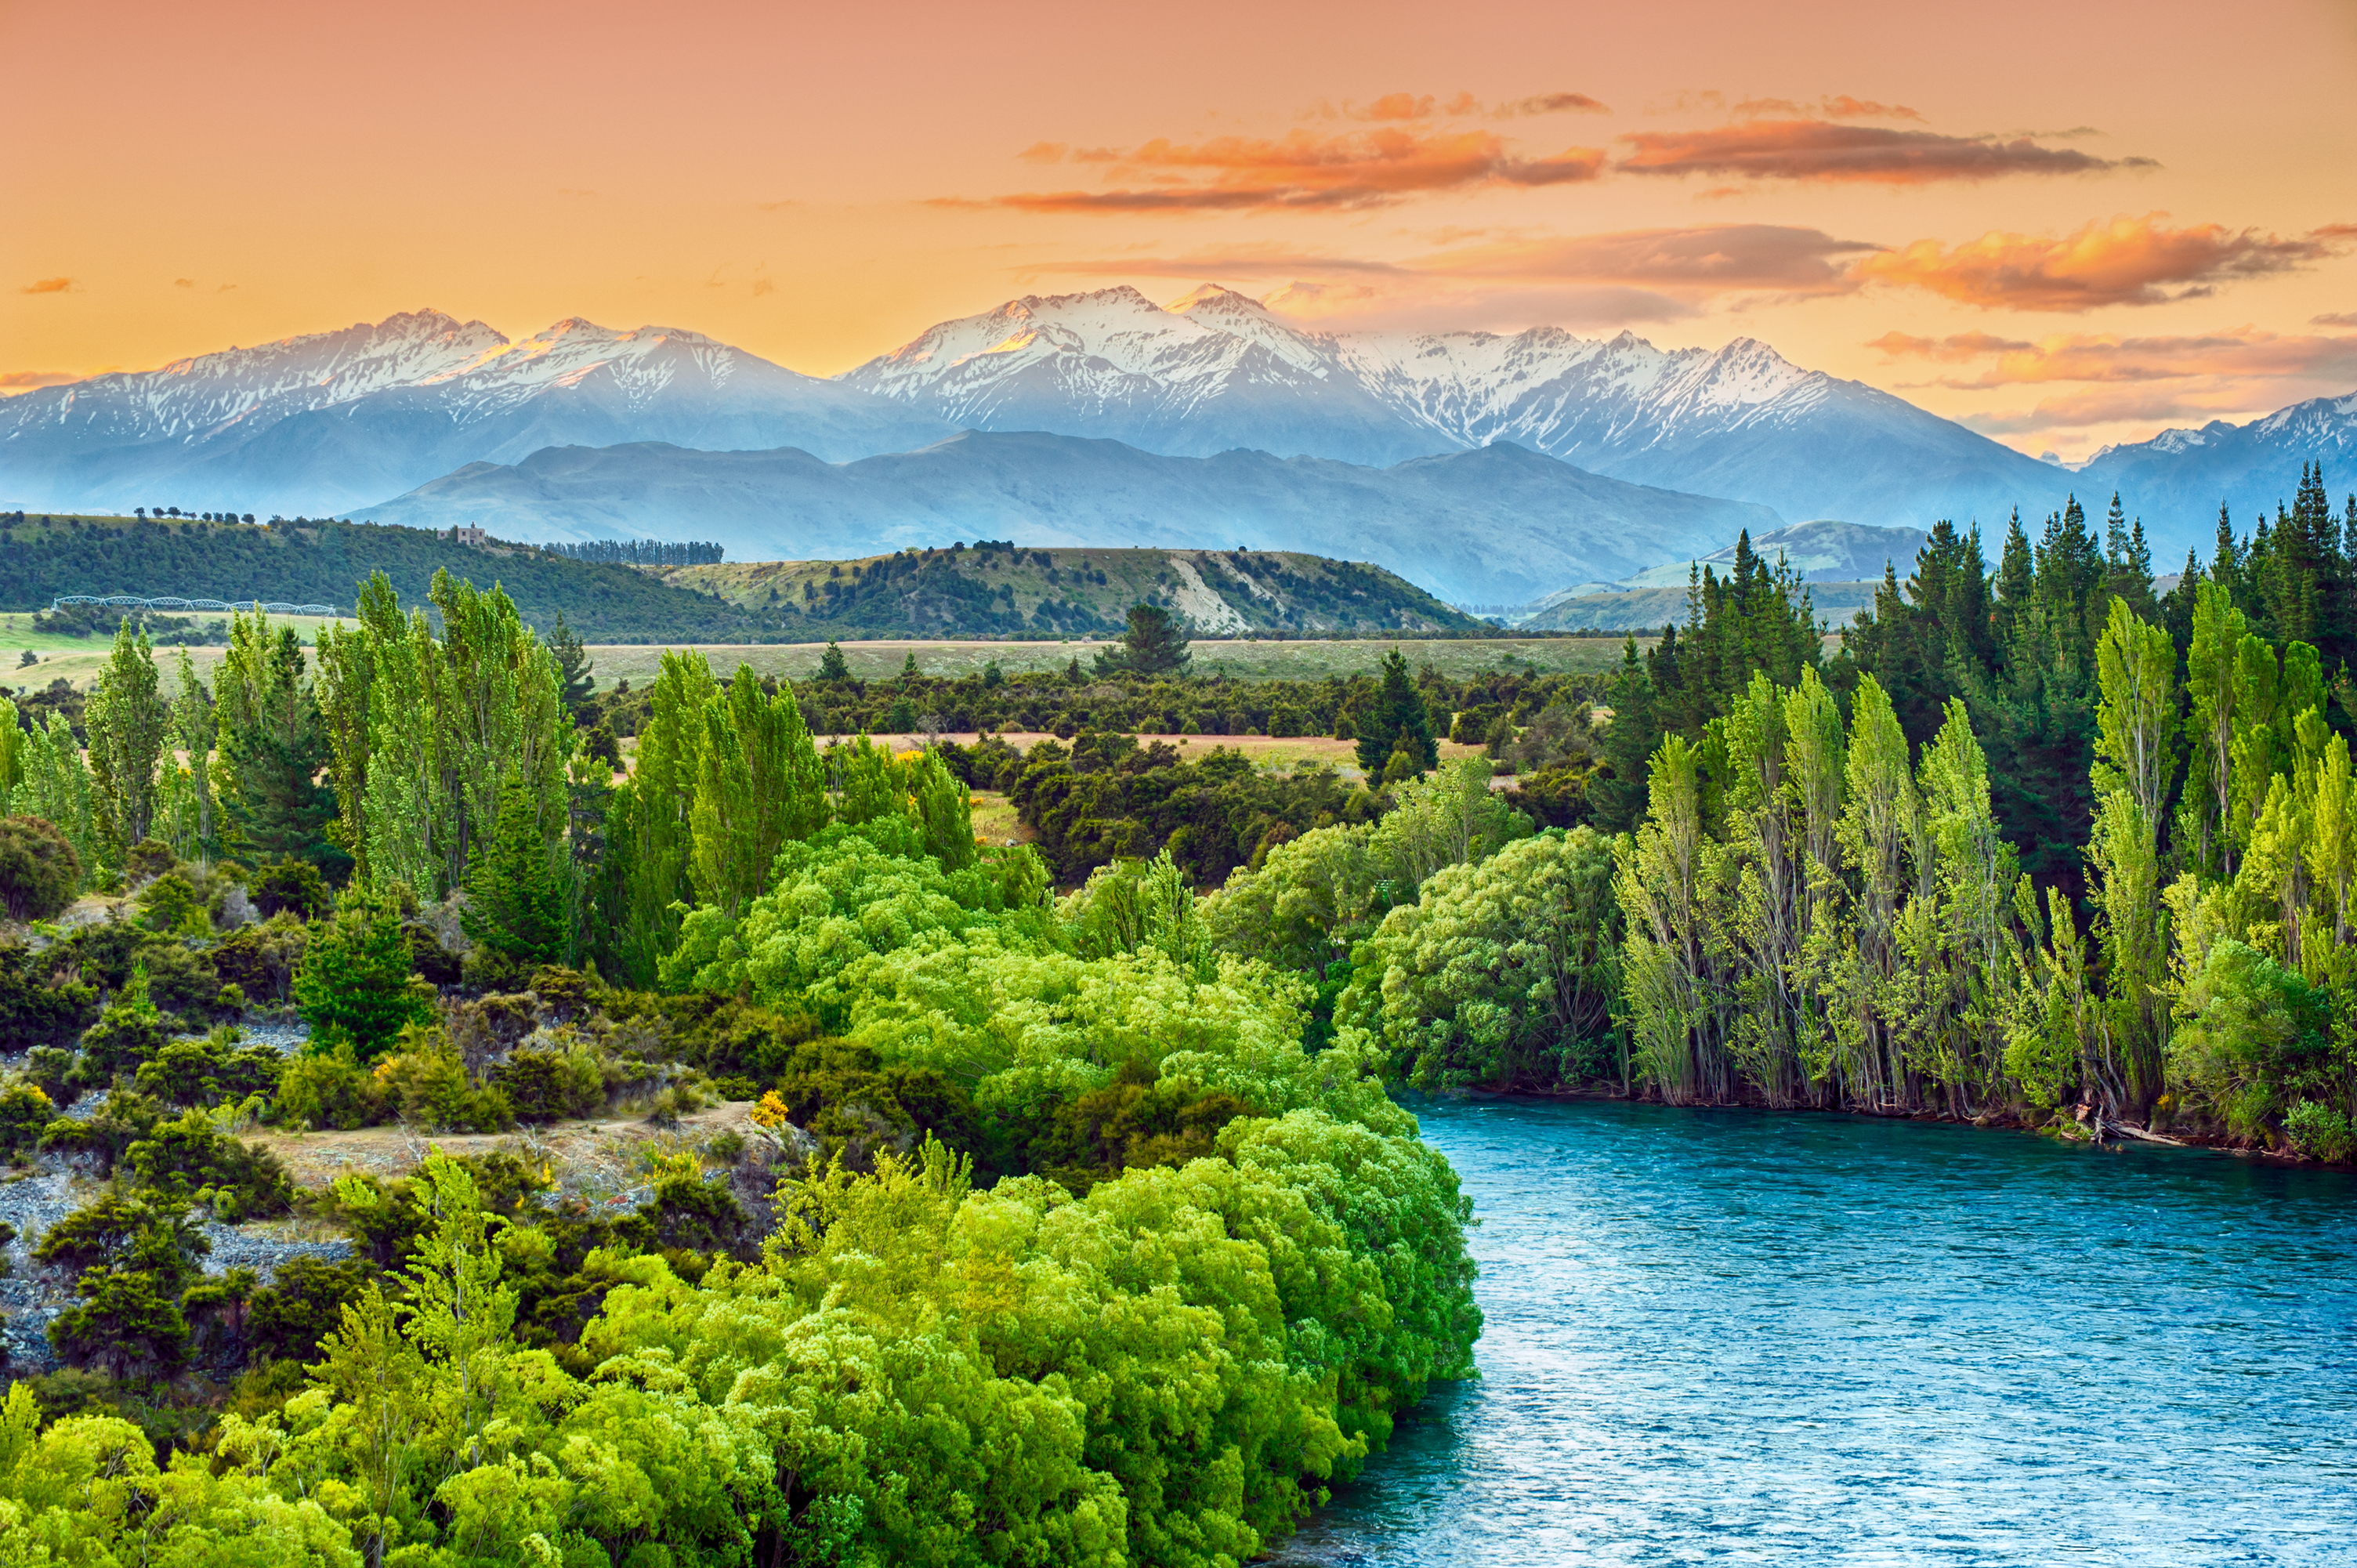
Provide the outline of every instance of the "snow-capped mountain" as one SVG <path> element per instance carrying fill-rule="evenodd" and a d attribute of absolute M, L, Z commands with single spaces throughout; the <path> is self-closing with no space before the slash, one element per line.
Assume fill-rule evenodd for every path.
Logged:
<path fill-rule="evenodd" d="M 1203 289 L 1167 311 L 1126 286 L 1073 295 L 1026 296 L 981 315 L 940 323 L 906 345 L 845 373 L 845 384 L 931 413 L 953 425 L 996 432 L 1036 430 L 1106 438 L 1168 456 L 1203 456 L 1240 447 L 1381 465 L 1469 445 L 1420 428 L 1379 402 L 1336 361 L 1329 341 L 1286 328 L 1256 304 L 1223 290 Z"/>
<path fill-rule="evenodd" d="M 477 464 L 367 510 L 377 521 L 437 527 L 476 520 L 497 536 L 526 541 L 672 534 L 684 524 L 739 559 L 828 558 L 981 538 L 1011 539 L 1025 546 L 1115 545 L 1293 550 L 1377 563 L 1458 603 L 1519 603 L 1566 582 L 1620 577 L 1669 555 L 1683 559 L 1777 524 L 1767 509 L 1610 480 L 1507 443 L 1380 467 L 1239 449 L 1197 458 L 1148 453 L 1115 442 L 1031 433 L 967 433 L 932 446 L 834 466 L 799 450 L 707 452 L 659 444 L 542 450 L 514 465 Z"/>
<path fill-rule="evenodd" d="M 221 502 L 237 510 L 333 513 L 409 489 L 472 461 L 511 461 L 544 446 L 653 440 L 718 448 L 795 446 L 834 458 L 856 456 L 937 441 L 952 427 L 844 385 L 802 375 L 699 334 L 656 327 L 618 332 L 573 317 L 514 343 L 487 326 L 425 310 L 332 332 L 184 360 L 155 371 L 108 375 L 0 401 L 0 493 L 56 509 Z"/>
<path fill-rule="evenodd" d="M 2277 500 L 2288 504 L 2298 487 L 2299 468 L 2308 462 L 2324 462 L 2328 491 L 2340 504 L 2357 486 L 2357 392 L 2341 397 L 2311 399 L 2241 425 L 2216 420 L 2198 429 L 2172 428 L 2147 442 L 2105 447 L 2082 467 L 2077 480 L 2083 499 L 2119 492 L 2128 510 L 2141 514 L 2158 565 L 2174 571 L 2188 548 L 2197 549 L 2206 563 L 2212 553 L 2219 507 L 2228 505 L 2237 532 L 2249 532 Z"/>
<path fill-rule="evenodd" d="M 1886 524 L 2004 516 L 2012 506 L 2040 509 L 2060 502 L 2056 470 L 1883 392 L 1792 365 L 1763 343 L 1742 338 L 1718 349 L 1664 350 L 1630 334 L 1598 341 L 1546 327 L 1518 333 L 1305 332 L 1242 294 L 1208 285 L 1163 309 L 1130 287 L 1012 301 L 989 313 L 939 324 L 906 346 L 846 373 L 846 382 L 981 430 L 1044 429 L 1116 439 L 1154 451 L 1200 456 L 1238 446 L 1373 464 L 1507 439 L 1612 478 L 1767 504 L 1789 518 L 1837 516 Z"/>

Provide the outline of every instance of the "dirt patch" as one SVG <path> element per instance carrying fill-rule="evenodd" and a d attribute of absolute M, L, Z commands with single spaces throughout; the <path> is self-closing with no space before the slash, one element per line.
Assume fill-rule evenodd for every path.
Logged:
<path fill-rule="evenodd" d="M 642 1187 L 641 1168 L 646 1154 L 694 1149 L 726 1131 L 752 1138 L 748 1101 L 732 1101 L 678 1118 L 671 1126 L 627 1117 L 563 1122 L 497 1134 L 452 1133 L 429 1134 L 394 1124 L 353 1131 L 264 1132 L 248 1139 L 278 1157 L 297 1187 L 323 1190 L 344 1174 L 365 1174 L 390 1180 L 412 1174 L 435 1151 L 456 1156 L 506 1152 L 546 1164 L 561 1189 L 603 1200 L 619 1197 Z"/>

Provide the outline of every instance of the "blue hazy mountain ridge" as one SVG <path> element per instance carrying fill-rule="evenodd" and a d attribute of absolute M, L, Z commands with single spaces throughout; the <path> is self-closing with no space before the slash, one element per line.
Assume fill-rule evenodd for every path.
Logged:
<path fill-rule="evenodd" d="M 666 532 L 680 517 L 739 559 L 843 557 L 979 538 L 1012 539 L 1020 544 L 1281 549 L 1375 563 L 1457 603 L 1519 603 L 1569 582 L 1619 578 L 1670 555 L 1681 558 L 1714 549 L 1744 530 L 1770 532 L 1781 521 L 1767 508 L 1608 479 L 1509 443 L 1378 467 L 1239 449 L 1197 458 L 1148 453 L 1121 443 L 1039 433 L 971 433 L 919 450 L 833 465 L 798 448 L 705 453 L 666 444 L 544 449 L 515 464 L 478 464 L 362 510 L 374 521 L 435 527 L 470 518 L 498 536 L 530 542 Z"/>
<path fill-rule="evenodd" d="M 479 461 L 512 462 L 547 446 L 655 440 L 714 448 L 793 445 L 835 459 L 925 445 L 956 428 L 841 383 L 803 375 L 694 334 L 658 327 L 617 333 L 575 318 L 514 345 L 488 327 L 426 311 L 265 346 L 196 357 L 158 371 L 105 375 L 0 401 L 0 494 L 51 510 L 120 510 L 163 503 L 307 515 L 338 514 Z"/>
<path fill-rule="evenodd" d="M 2149 441 L 2105 448 L 2075 477 L 2078 493 L 2092 512 L 2101 512 L 2115 490 L 2122 495 L 2124 507 L 2143 519 L 2158 567 L 2167 571 L 2179 567 L 2188 548 L 2197 549 L 2205 564 L 2213 553 L 2217 515 L 2222 501 L 2230 507 L 2236 532 L 2249 533 L 2262 514 L 2271 517 L 2277 502 L 2289 503 L 2304 463 L 2324 462 L 2329 490 L 2344 499 L 2357 477 L 2357 393 L 2300 403 L 2240 425 L 2218 420 L 2198 429 L 2171 429 Z"/>

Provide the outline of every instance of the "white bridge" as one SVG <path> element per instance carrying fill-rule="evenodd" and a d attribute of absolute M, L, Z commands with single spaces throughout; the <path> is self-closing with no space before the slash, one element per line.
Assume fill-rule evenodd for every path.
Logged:
<path fill-rule="evenodd" d="M 303 605 L 277 602 L 232 603 L 217 599 L 173 596 L 144 597 L 127 595 L 107 596 L 67 595 L 53 598 L 52 612 L 64 606 L 81 605 L 166 611 L 198 611 L 223 613 L 257 609 L 269 614 L 332 617 L 344 615 L 342 608 L 330 605 Z"/>

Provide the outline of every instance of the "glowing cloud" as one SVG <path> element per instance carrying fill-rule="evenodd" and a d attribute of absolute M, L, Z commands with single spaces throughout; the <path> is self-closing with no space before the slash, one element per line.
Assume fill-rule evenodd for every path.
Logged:
<path fill-rule="evenodd" d="M 1955 247 L 1929 239 L 1857 262 L 1852 274 L 1860 280 L 1922 289 L 1943 297 L 1983 307 L 2072 313 L 2109 305 L 2155 305 L 2210 293 L 2221 285 L 2289 272 L 2335 253 L 2330 235 L 2284 239 L 2253 230 L 2235 231 L 2215 223 L 2168 228 L 2163 212 L 2092 223 L 2061 239 L 1996 231 Z"/>
<path fill-rule="evenodd" d="M 70 277 L 53 277 L 38 280 L 20 288 L 18 292 L 27 295 L 59 294 L 75 291 L 74 280 Z"/>
<path fill-rule="evenodd" d="M 1035 212 L 1146 212 L 1373 207 L 1420 194 L 1497 186 L 1536 187 L 1593 180 L 1603 172 L 1603 150 L 1574 147 L 1549 157 L 1522 158 L 1494 134 L 1477 131 L 1433 134 L 1389 128 L 1329 136 L 1298 130 L 1281 139 L 1222 137 L 1189 144 L 1157 138 L 1114 156 L 1105 177 L 1126 187 L 1109 190 L 1015 194 L 978 203 L 950 199 L 936 205 L 998 207 Z"/>
<path fill-rule="evenodd" d="M 2104 160 L 2076 150 L 2046 147 L 2026 138 L 2003 139 L 1831 123 L 1821 119 L 1765 120 L 1695 131 L 1630 133 L 1620 140 L 1632 149 L 1618 166 L 1641 176 L 1703 174 L 1749 178 L 1908 186 L 2022 175 L 2084 174 L 2152 165 L 2149 159 Z"/>

